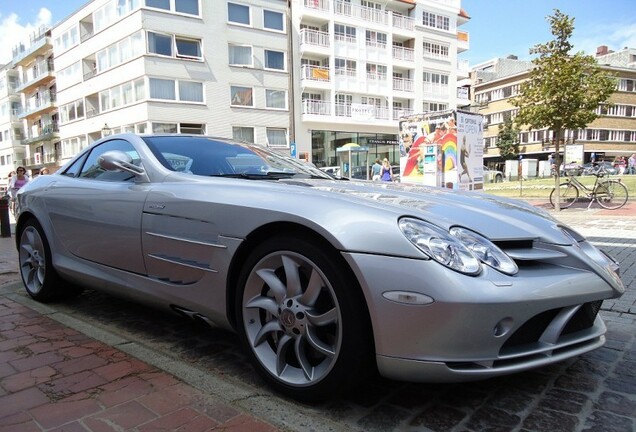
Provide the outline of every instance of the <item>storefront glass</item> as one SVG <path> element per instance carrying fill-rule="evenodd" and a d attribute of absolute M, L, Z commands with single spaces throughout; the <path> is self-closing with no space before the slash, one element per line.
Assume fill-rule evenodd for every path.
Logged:
<path fill-rule="evenodd" d="M 369 148 L 369 162 L 372 163 L 377 158 L 382 159 L 387 157 L 392 165 L 399 165 L 399 144 L 397 138 L 397 134 L 381 134 L 332 131 L 316 130 L 312 130 L 312 161 L 317 167 L 334 166 L 338 166 L 338 158 L 336 149 L 348 143 L 355 143 Z"/>

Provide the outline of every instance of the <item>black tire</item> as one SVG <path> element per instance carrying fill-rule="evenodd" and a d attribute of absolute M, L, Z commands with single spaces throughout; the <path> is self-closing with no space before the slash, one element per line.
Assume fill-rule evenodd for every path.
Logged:
<path fill-rule="evenodd" d="M 567 182 L 560 184 L 560 208 L 563 209 L 571 207 L 578 199 L 579 195 L 578 188 Z M 550 202 L 553 207 L 556 208 L 555 204 L 556 196 L 555 192 L 556 188 L 551 191 L 550 197 Z"/>
<path fill-rule="evenodd" d="M 595 197 L 600 206 L 606 209 L 617 209 L 623 207 L 626 203 L 628 199 L 628 191 L 625 185 L 621 182 L 614 180 L 610 180 L 599 183 L 595 191 Z"/>
<path fill-rule="evenodd" d="M 372 336 L 363 297 L 350 271 L 338 264 L 338 259 L 306 239 L 280 236 L 268 240 L 255 247 L 245 262 L 236 293 L 236 311 L 238 332 L 252 362 L 259 373 L 277 392 L 301 401 L 323 400 L 348 390 L 359 389 L 359 384 L 374 367 L 370 367 L 373 349 Z"/>
<path fill-rule="evenodd" d="M 500 183 L 504 180 L 503 179 L 502 175 L 497 174 L 495 177 L 494 182 L 496 183 Z"/>
<path fill-rule="evenodd" d="M 27 293 L 35 300 L 46 303 L 66 297 L 79 294 L 82 290 L 76 286 L 63 281 L 53 267 L 50 247 L 43 230 L 38 221 L 34 219 L 28 219 L 19 233 L 19 249 L 18 254 L 20 274 Z"/>

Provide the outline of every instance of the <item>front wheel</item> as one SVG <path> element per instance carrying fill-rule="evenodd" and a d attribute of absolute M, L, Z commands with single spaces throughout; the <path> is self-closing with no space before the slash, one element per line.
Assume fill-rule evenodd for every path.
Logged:
<path fill-rule="evenodd" d="M 340 391 L 357 388 L 372 359 L 371 333 L 363 298 L 355 280 L 344 266 L 338 263 L 337 257 L 305 239 L 280 236 L 266 241 L 255 248 L 246 261 L 237 292 L 237 318 L 239 334 L 256 369 L 275 390 L 299 400 L 310 401 L 332 397 Z"/>
<path fill-rule="evenodd" d="M 563 209 L 571 207 L 577 200 L 579 196 L 578 188 L 567 182 L 560 184 L 559 188 L 560 202 L 560 208 Z M 556 200 L 556 188 L 551 191 L 550 197 L 550 202 L 553 207 L 556 208 L 555 202 Z"/>
<path fill-rule="evenodd" d="M 617 209 L 623 207 L 626 203 L 628 199 L 628 191 L 625 185 L 621 182 L 614 180 L 610 180 L 598 184 L 595 193 L 596 199 L 600 206 L 606 209 Z"/>
<path fill-rule="evenodd" d="M 81 293 L 82 289 L 61 279 L 52 264 L 52 256 L 49 244 L 41 226 L 36 219 L 29 219 L 19 232 L 19 249 L 18 256 L 21 278 L 28 294 L 34 299 L 41 302 L 48 302 Z"/>

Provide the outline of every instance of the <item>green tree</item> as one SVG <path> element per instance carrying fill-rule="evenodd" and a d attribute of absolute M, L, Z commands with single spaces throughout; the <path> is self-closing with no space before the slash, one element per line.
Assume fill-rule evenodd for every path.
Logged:
<path fill-rule="evenodd" d="M 501 157 L 506 160 L 517 159 L 519 154 L 519 129 L 515 125 L 511 118 L 506 118 L 503 123 L 499 124 L 497 139 L 497 145 Z"/>
<path fill-rule="evenodd" d="M 530 49 L 530 54 L 537 54 L 536 58 L 532 60 L 534 66 L 530 73 L 529 79 L 521 84 L 519 95 L 510 102 L 519 109 L 515 122 L 533 129 L 547 128 L 553 131 L 555 143 L 556 166 L 560 166 L 559 146 L 566 130 L 585 129 L 589 123 L 598 117 L 595 111 L 600 104 L 606 103 L 616 88 L 616 78 L 599 67 L 594 57 L 581 52 L 570 54 L 573 47 L 569 41 L 574 29 L 574 19 L 556 9 L 553 15 L 547 17 L 554 39 L 544 44 L 538 44 Z M 560 211 L 559 180 L 559 170 L 556 170 L 555 182 L 556 192 L 556 208 Z"/>

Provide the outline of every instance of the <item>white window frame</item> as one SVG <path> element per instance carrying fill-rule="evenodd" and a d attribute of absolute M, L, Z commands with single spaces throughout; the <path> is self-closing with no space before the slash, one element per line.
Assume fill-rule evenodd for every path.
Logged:
<path fill-rule="evenodd" d="M 249 108 L 253 108 L 255 103 L 254 98 L 254 87 L 249 87 L 238 85 L 230 85 L 230 106 L 234 107 Z M 240 104 L 233 102 L 236 100 L 240 100 L 239 91 L 244 91 L 249 89 L 250 95 L 251 105 Z"/>
<path fill-rule="evenodd" d="M 227 21 L 229 24 L 248 27 L 252 27 L 252 8 L 248 5 L 247 5 L 240 3 L 232 2 L 228 2 L 227 5 Z M 230 5 L 247 8 L 248 12 L 248 24 L 237 21 L 231 21 L 230 18 Z"/>
<path fill-rule="evenodd" d="M 274 10 L 267 9 L 263 9 L 263 29 L 269 31 L 280 33 L 286 33 L 286 25 L 285 14 L 282 12 Z M 271 27 L 267 27 L 265 23 L 266 22 L 266 18 L 265 17 L 266 13 L 271 13 L 275 14 L 280 15 L 281 19 L 282 29 L 273 28 Z"/>
<path fill-rule="evenodd" d="M 279 110 L 287 110 L 287 91 L 285 90 L 271 89 L 265 89 L 266 98 L 266 106 L 268 109 Z M 270 95 L 275 92 L 276 93 L 282 93 L 282 97 L 283 105 L 285 106 L 280 107 L 271 105 L 270 102 Z"/>
<path fill-rule="evenodd" d="M 287 129 L 285 128 L 267 127 L 266 130 L 267 147 L 282 148 L 286 148 L 289 146 Z M 270 140 L 270 131 L 271 133 L 275 132 L 279 133 L 281 132 L 283 133 L 285 138 L 285 142 L 283 143 L 271 143 Z"/>
<path fill-rule="evenodd" d="M 264 49 L 264 58 L 263 65 L 265 70 L 267 70 L 285 72 L 287 71 L 287 54 L 285 51 L 281 51 L 268 49 Z M 280 69 L 267 66 L 268 62 L 268 53 L 281 54 L 282 54 L 282 68 Z"/>
<path fill-rule="evenodd" d="M 249 45 L 234 44 L 230 43 L 228 46 L 228 51 L 229 65 L 232 66 L 247 67 L 254 68 L 254 53 L 253 46 Z M 250 52 L 250 63 L 233 63 L 232 58 L 237 56 L 231 54 L 232 48 L 249 48 Z"/>

